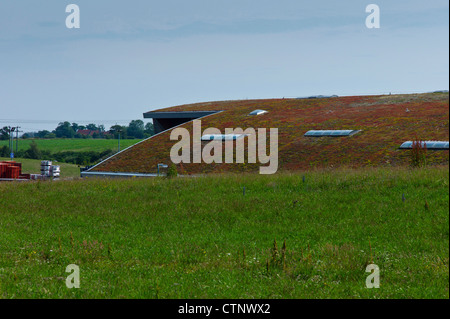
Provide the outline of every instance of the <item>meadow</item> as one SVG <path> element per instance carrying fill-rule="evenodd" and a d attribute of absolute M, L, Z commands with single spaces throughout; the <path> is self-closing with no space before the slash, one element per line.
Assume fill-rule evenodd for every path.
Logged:
<path fill-rule="evenodd" d="M 53 153 L 64 151 L 75 151 L 79 152 L 112 150 L 116 151 L 118 148 L 118 139 L 81 139 L 83 138 L 75 139 L 57 138 L 55 139 L 19 139 L 19 143 L 18 150 L 25 150 L 29 148 L 33 140 L 34 140 L 40 150 L 49 151 Z M 120 149 L 122 150 L 140 141 L 139 139 L 120 139 Z M 0 147 L 9 146 L 9 140 L 2 140 L 0 143 Z M 14 138 L 14 151 L 16 148 L 16 141 Z"/>
<path fill-rule="evenodd" d="M 106 179 L 84 179 L 21 183 L 0 183 L 0 298 L 297 298 L 449 298 L 449 166 L 418 168 L 382 168 L 323 170 L 266 176 L 254 174 L 224 174 L 201 177 Z M 373 263 L 380 268 L 380 288 L 366 289 L 366 266 Z M 70 263 L 80 267 L 80 288 L 67 289 L 65 282 L 68 274 L 64 271 Z"/>

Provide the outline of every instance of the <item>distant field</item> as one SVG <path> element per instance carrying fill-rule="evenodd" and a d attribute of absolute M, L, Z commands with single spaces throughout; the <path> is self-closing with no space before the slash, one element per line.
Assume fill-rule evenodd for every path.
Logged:
<path fill-rule="evenodd" d="M 186 178 L 81 179 L 70 181 L 25 183 L 0 183 L 0 298 L 301 298 L 449 298 L 449 172 L 447 166 L 413 170 L 405 168 L 398 169 L 321 170 L 296 174 L 259 175 L 241 174 Z M 80 266 L 80 289 L 66 289 L 66 268 L 70 263 Z M 380 288 L 366 289 L 366 266 L 372 263 L 378 265 L 380 272 Z"/>
<path fill-rule="evenodd" d="M 48 150 L 52 152 L 67 151 L 102 151 L 110 149 L 114 151 L 118 149 L 118 139 L 34 139 L 40 150 Z M 120 146 L 121 150 L 134 144 L 140 141 L 139 139 L 120 139 Z M 19 139 L 19 150 L 27 150 L 33 139 L 24 139 L 26 140 Z M 9 145 L 9 141 L 5 140 L 0 142 L 0 147 Z M 14 139 L 14 151 L 16 141 Z"/>
<path fill-rule="evenodd" d="M 75 178 L 80 177 L 80 169 L 77 165 L 73 164 L 53 162 L 54 165 L 59 165 L 61 170 L 60 177 L 61 179 L 70 178 Z M 39 160 L 17 158 L 19 159 L 13 159 L 17 162 L 22 163 L 22 172 L 32 174 L 40 174 L 40 167 L 41 161 Z M 4 158 L 0 157 L 0 161 L 9 161 L 11 158 Z"/>

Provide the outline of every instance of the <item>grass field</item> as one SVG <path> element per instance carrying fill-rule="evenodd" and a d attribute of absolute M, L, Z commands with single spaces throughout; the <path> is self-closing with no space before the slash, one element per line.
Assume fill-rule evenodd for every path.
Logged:
<path fill-rule="evenodd" d="M 449 171 L 447 167 L 415 169 L 378 169 L 325 171 L 267 176 L 257 175 L 226 175 L 191 178 L 113 179 L 85 179 L 55 182 L 0 183 L 0 298 L 449 298 Z M 373 263 L 380 267 L 380 288 L 365 289 L 366 266 Z M 80 266 L 80 288 L 68 289 L 65 284 L 69 263 Z"/>
<path fill-rule="evenodd" d="M 65 163 L 54 162 L 53 165 L 59 165 L 61 170 L 60 177 L 62 179 L 72 178 L 76 178 L 80 177 L 80 169 L 78 165 Z M 40 170 L 41 160 L 27 159 L 19 158 L 14 160 L 18 162 L 22 163 L 22 173 L 35 174 L 40 174 Z M 4 158 L 0 157 L 0 161 L 9 161 L 11 158 Z"/>
<path fill-rule="evenodd" d="M 63 151 L 102 151 L 110 149 L 116 151 L 118 148 L 118 139 L 34 139 L 37 145 L 40 150 L 47 150 L 53 153 Z M 121 139 L 120 144 L 121 150 L 134 144 L 141 140 L 135 139 Z M 33 139 L 24 139 L 26 140 L 19 139 L 19 150 L 27 150 Z M 5 140 L 0 142 L 0 147 L 5 146 L 9 146 L 9 140 Z M 16 146 L 16 140 L 14 140 L 14 151 Z"/>

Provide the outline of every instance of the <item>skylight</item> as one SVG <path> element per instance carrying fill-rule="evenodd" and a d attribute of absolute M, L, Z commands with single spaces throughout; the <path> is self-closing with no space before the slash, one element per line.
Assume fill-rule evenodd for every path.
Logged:
<path fill-rule="evenodd" d="M 449 148 L 449 142 L 447 141 L 423 141 L 421 144 L 426 146 L 427 149 L 440 150 L 448 150 Z M 400 149 L 411 149 L 412 147 L 413 141 L 405 141 L 400 147 Z"/>
<path fill-rule="evenodd" d="M 348 136 L 355 134 L 360 131 L 358 130 L 310 130 L 304 134 L 304 136 L 311 137 L 331 136 L 333 137 Z"/>
<path fill-rule="evenodd" d="M 244 137 L 248 135 L 249 134 L 206 134 L 208 135 L 204 135 L 201 137 L 201 141 L 222 140 L 220 141 L 231 140 L 236 140 Z"/>
<path fill-rule="evenodd" d="M 249 115 L 260 115 L 268 112 L 264 110 L 256 109 L 258 110 L 255 110 L 249 113 Z"/>

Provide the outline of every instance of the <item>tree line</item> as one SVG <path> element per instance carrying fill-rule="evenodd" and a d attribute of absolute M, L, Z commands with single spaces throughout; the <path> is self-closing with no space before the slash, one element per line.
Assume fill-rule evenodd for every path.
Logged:
<path fill-rule="evenodd" d="M 29 138 L 98 138 L 115 139 L 119 138 L 128 139 L 134 139 L 132 138 L 140 139 L 149 137 L 154 134 L 154 128 L 151 122 L 145 123 L 141 120 L 133 120 L 126 126 L 116 125 L 111 126 L 109 130 L 106 130 L 104 125 L 89 124 L 85 126 L 75 123 L 71 123 L 67 121 L 59 123 L 53 131 L 43 130 L 36 132 L 26 132 L 21 137 L 25 139 Z M 6 140 L 10 138 L 10 134 L 14 135 L 14 132 L 10 132 L 8 127 L 0 128 L 0 140 Z"/>

